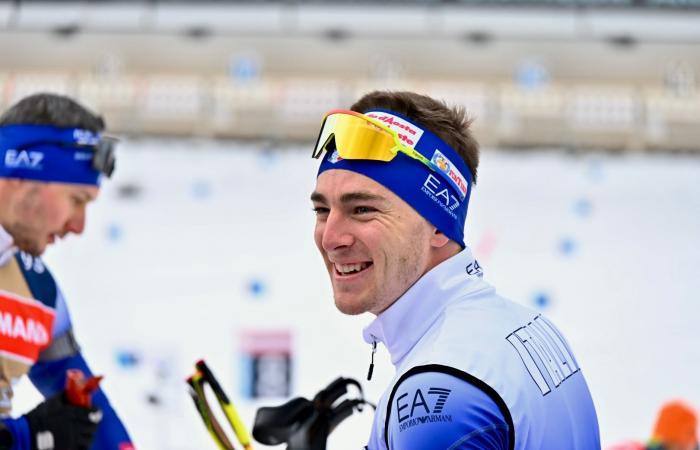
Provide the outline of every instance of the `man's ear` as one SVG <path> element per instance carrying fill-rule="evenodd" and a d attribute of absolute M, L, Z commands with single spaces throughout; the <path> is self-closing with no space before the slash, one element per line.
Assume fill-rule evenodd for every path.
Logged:
<path fill-rule="evenodd" d="M 450 241 L 450 240 L 447 236 L 437 229 L 434 229 L 430 241 L 431 246 L 435 248 L 441 248 L 446 246 Z"/>

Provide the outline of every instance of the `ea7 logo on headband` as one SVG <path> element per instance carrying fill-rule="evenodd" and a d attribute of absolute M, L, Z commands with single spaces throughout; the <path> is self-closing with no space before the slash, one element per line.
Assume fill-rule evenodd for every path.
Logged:
<path fill-rule="evenodd" d="M 5 154 L 4 163 L 7 168 L 21 169 L 40 170 L 43 169 L 41 163 L 44 157 L 43 152 L 22 150 L 8 149 Z"/>
<path fill-rule="evenodd" d="M 429 174 L 424 183 L 421 189 L 425 192 L 428 192 L 434 196 L 444 207 L 449 209 L 449 211 L 453 211 L 461 205 L 458 199 L 449 193 L 448 189 L 444 187 L 440 180 L 431 174 Z"/>

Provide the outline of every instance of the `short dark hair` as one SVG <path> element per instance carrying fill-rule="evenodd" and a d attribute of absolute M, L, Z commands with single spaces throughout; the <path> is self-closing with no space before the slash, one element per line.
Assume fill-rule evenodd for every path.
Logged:
<path fill-rule="evenodd" d="M 17 125 L 21 124 L 38 125 L 50 125 L 58 127 L 72 127 L 86 129 L 96 133 L 105 130 L 105 123 L 102 117 L 94 113 L 67 96 L 49 93 L 38 93 L 21 99 L 0 116 L 0 125 Z"/>
<path fill-rule="evenodd" d="M 364 113 L 374 109 L 386 109 L 405 116 L 411 120 L 433 132 L 454 149 L 464 160 L 471 172 L 475 184 L 476 182 L 479 159 L 479 146 L 469 128 L 472 121 L 467 115 L 463 107 L 448 107 L 445 102 L 439 101 L 427 96 L 407 91 L 373 91 L 363 96 L 350 107 L 353 111 Z"/>

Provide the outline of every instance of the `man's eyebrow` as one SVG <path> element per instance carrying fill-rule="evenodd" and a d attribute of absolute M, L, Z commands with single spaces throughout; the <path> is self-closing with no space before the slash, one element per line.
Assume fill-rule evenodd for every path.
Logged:
<path fill-rule="evenodd" d="M 95 198 L 90 194 L 84 191 L 80 191 L 74 194 L 74 195 L 79 198 L 79 200 L 85 203 L 87 203 L 94 200 Z"/>
<path fill-rule="evenodd" d="M 374 194 L 367 192 L 360 191 L 358 192 L 351 192 L 343 194 L 340 198 L 341 203 L 348 203 L 360 201 L 379 201 L 383 202 L 387 200 L 384 197 Z"/>
<path fill-rule="evenodd" d="M 343 194 L 340 198 L 340 202 L 345 204 L 349 203 L 358 202 L 368 201 L 381 202 L 385 202 L 388 200 L 385 197 L 375 194 L 369 192 L 361 191 L 351 192 Z M 328 203 L 326 197 L 322 194 L 316 191 L 311 194 L 310 198 L 312 202 L 323 203 Z"/>
<path fill-rule="evenodd" d="M 310 199 L 312 202 L 321 203 L 327 203 L 325 196 L 320 193 L 316 191 L 315 191 L 311 194 Z"/>

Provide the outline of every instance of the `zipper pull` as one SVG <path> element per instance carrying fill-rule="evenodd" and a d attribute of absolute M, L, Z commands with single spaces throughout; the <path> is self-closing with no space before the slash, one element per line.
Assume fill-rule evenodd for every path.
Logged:
<path fill-rule="evenodd" d="M 367 379 L 369 382 L 371 379 L 373 374 L 374 364 L 374 355 L 376 352 L 377 344 L 376 340 L 373 340 L 372 344 L 371 359 L 368 372 Z"/>

